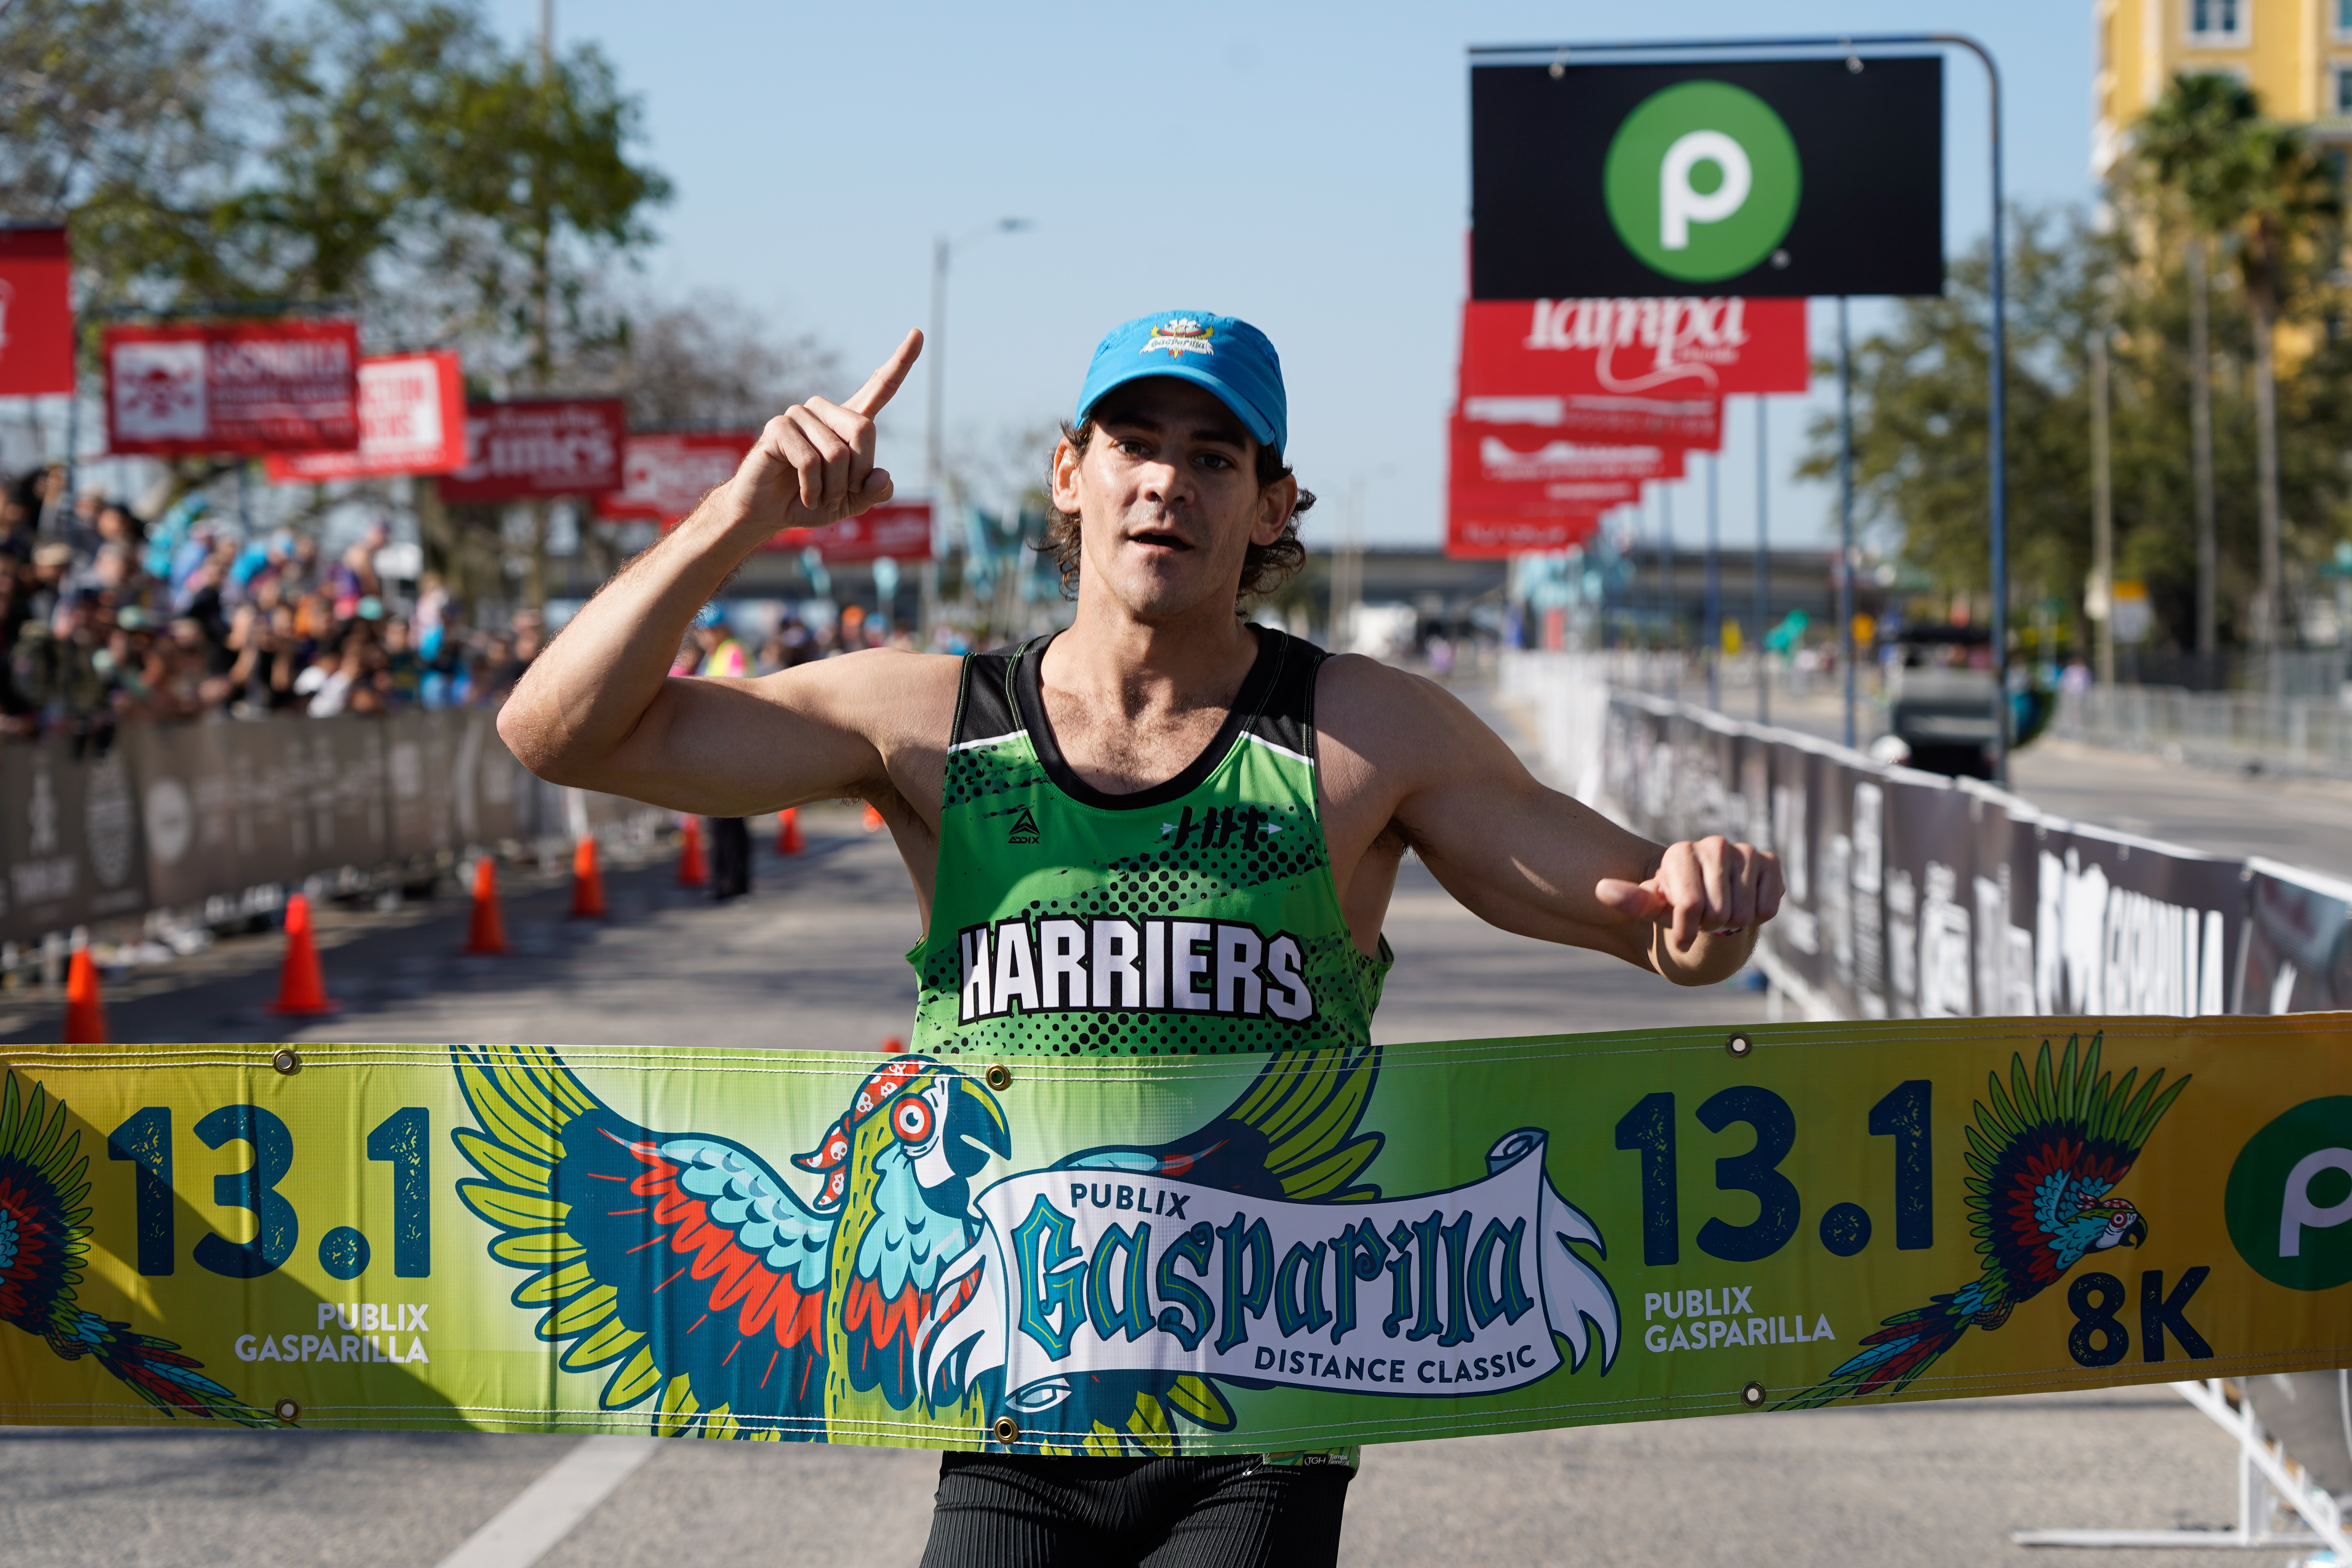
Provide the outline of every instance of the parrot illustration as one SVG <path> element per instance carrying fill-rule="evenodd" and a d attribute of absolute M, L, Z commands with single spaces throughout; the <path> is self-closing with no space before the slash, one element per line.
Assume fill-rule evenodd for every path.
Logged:
<path fill-rule="evenodd" d="M 2162 1068 L 2134 1090 L 2139 1069 L 2127 1070 L 2119 1084 L 2099 1073 L 2101 1038 L 2082 1052 L 2075 1036 L 2054 1070 L 2047 1039 L 2030 1079 L 2021 1054 L 2014 1055 L 2008 1091 L 1997 1073 L 1989 1075 L 1989 1103 L 1975 1103 L 1975 1124 L 1967 1129 L 1969 1208 L 1982 1262 L 1979 1277 L 1924 1307 L 1891 1317 L 1822 1383 L 1781 1403 L 1777 1408 L 1812 1408 L 1849 1395 L 1901 1392 L 1972 1327 L 1998 1330 L 2018 1306 L 2059 1282 L 2074 1265 L 2092 1253 L 2144 1243 L 2148 1226 L 2134 1204 L 2116 1193 L 2156 1125 L 2190 1080 L 2186 1075 L 2161 1090 Z"/>
<path fill-rule="evenodd" d="M 970 1212 L 969 1179 L 993 1154 L 1010 1153 L 1010 1130 L 993 1096 L 978 1082 L 924 1057 L 899 1056 L 866 1078 L 847 1110 L 794 1165 L 821 1178 L 815 1199 L 804 1199 L 756 1152 L 723 1137 L 652 1132 L 604 1106 L 550 1049 L 527 1047 L 452 1049 L 462 1088 L 481 1126 L 452 1134 L 483 1180 L 458 1184 L 463 1201 L 501 1232 L 490 1254 L 531 1276 L 512 1296 L 517 1306 L 542 1310 L 539 1337 L 566 1346 L 560 1364 L 575 1373 L 612 1367 L 601 1397 L 606 1410 L 628 1409 L 658 1394 L 656 1429 L 733 1438 L 824 1438 L 827 1426 L 893 1427 L 915 1401 L 914 1336 L 943 1266 L 973 1245 L 980 1223 Z"/>
<path fill-rule="evenodd" d="M 539 1337 L 565 1346 L 559 1364 L 574 1373 L 611 1368 L 600 1401 L 610 1411 L 654 1401 L 655 1430 L 741 1438 L 824 1440 L 828 1431 L 903 1433 L 919 1405 L 928 1418 L 976 1427 L 997 1414 L 1001 1371 L 965 1376 L 982 1312 L 966 1310 L 996 1283 L 986 1279 L 971 1183 L 991 1156 L 1011 1156 L 1011 1130 L 993 1094 L 950 1066 L 922 1056 L 898 1056 L 866 1077 L 815 1149 L 791 1163 L 819 1179 L 815 1197 L 804 1198 L 756 1152 L 723 1137 L 649 1131 L 604 1107 L 551 1049 L 457 1047 L 452 1058 L 480 1129 L 452 1133 L 482 1180 L 459 1183 L 463 1201 L 499 1231 L 491 1256 L 530 1274 L 512 1300 L 541 1313 Z M 1275 1056 L 1234 1105 L 1195 1134 L 1153 1149 L 1095 1149 L 1061 1163 L 1144 1173 L 1294 1200 L 1350 1201 L 1377 1194 L 1354 1182 L 1381 1141 L 1356 1131 L 1377 1064 L 1376 1047 L 1337 1047 Z M 1087 1451 L 1175 1452 L 1175 1414 L 1208 1429 L 1229 1429 L 1234 1416 L 1212 1383 L 1188 1373 L 1079 1377 L 1055 1393 L 1095 1436 Z"/>
<path fill-rule="evenodd" d="M 146 1402 L 172 1417 L 185 1413 L 259 1427 L 278 1426 L 278 1419 L 251 1406 L 201 1371 L 203 1364 L 171 1341 L 144 1334 L 78 1306 L 75 1288 L 90 1245 L 88 1160 L 79 1151 L 79 1131 L 67 1130 L 65 1103 L 51 1101 L 37 1082 L 26 1098 L 14 1071 L 0 1071 L 0 1320 L 44 1340 L 58 1356 L 69 1361 L 89 1356 Z"/>

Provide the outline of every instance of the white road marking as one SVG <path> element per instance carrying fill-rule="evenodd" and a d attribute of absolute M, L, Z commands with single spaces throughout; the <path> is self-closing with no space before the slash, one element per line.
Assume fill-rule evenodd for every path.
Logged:
<path fill-rule="evenodd" d="M 657 1450 L 664 1440 L 656 1437 L 589 1436 L 528 1487 L 440 1563 L 438 1568 L 530 1568 Z"/>

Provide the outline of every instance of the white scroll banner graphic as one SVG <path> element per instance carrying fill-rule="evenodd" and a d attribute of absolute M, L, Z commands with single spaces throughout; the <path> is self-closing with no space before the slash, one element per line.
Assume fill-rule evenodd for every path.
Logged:
<path fill-rule="evenodd" d="M 1538 1381 L 1560 1366 L 1564 1340 L 1571 1370 L 1583 1364 L 1597 1337 L 1604 1373 L 1616 1355 L 1621 1325 L 1613 1290 L 1579 1247 L 1606 1258 L 1599 1230 L 1544 1177 L 1545 1132 L 1522 1129 L 1490 1150 L 1486 1178 L 1449 1191 L 1370 1203 L 1323 1204 L 1271 1199 L 1090 1164 L 1022 1174 L 996 1183 L 975 1200 L 984 1236 L 938 1283 L 921 1349 L 924 1383 L 966 1386 L 1002 1368 L 1005 1407 L 1024 1412 L 1058 1404 L 1075 1378 L 1116 1372 L 1174 1373 L 1377 1395 L 1457 1397 L 1500 1392 Z"/>

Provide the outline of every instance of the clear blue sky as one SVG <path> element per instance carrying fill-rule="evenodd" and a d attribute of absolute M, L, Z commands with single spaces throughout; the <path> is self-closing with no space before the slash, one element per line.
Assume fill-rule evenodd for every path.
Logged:
<path fill-rule="evenodd" d="M 1989 44 L 2006 72 L 2010 193 L 2023 203 L 2087 201 L 2092 31 L 2088 4 L 1659 0 L 1639 6 L 1485 3 L 1400 5 L 1195 3 L 1180 8 L 948 4 L 768 5 L 556 0 L 558 45 L 594 39 L 645 104 L 648 157 L 677 183 L 646 280 L 664 294 L 715 285 L 838 348 L 855 383 L 927 309 L 930 242 L 1012 215 L 1035 220 L 1032 233 L 992 238 L 957 258 L 950 297 L 946 421 L 950 447 L 983 448 L 1066 412 L 1094 342 L 1114 321 L 1151 310 L 1196 307 L 1244 315 L 1268 331 L 1285 357 L 1295 465 L 1331 504 L 1309 530 L 1328 536 L 1352 479 L 1365 483 L 1367 538 L 1377 542 L 1434 542 L 1443 530 L 1444 418 L 1451 395 L 1467 216 L 1466 44 L 1750 33 L 1964 29 Z M 1947 70 L 1947 245 L 1956 250 L 1982 237 L 1988 213 L 1983 75 L 1971 58 L 1956 58 Z M 1790 481 L 1806 399 L 1786 398 L 1774 406 L 1774 542 L 1820 541 L 1833 525 L 1832 494 Z M 1754 416 L 1743 403 L 1733 410 L 1723 489 L 1727 542 L 1751 536 Z M 909 481 L 920 478 L 925 395 L 919 369 L 885 421 L 884 461 Z M 498 22 L 518 38 L 536 35 L 538 0 L 491 0 Z M 1680 538 L 1695 539 L 1701 512 L 1695 482 L 1674 503 Z M 1814 307 L 1815 341 L 1826 347 L 1832 307 Z"/>

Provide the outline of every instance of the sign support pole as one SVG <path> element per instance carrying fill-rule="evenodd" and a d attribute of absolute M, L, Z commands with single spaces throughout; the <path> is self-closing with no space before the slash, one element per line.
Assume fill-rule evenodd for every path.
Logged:
<path fill-rule="evenodd" d="M 1840 552 L 1837 584 L 1840 647 L 1843 670 L 1843 742 L 1849 750 L 1856 744 L 1856 649 L 1854 635 L 1853 489 L 1852 374 L 1847 299 L 1838 299 L 1839 390 L 1839 491 Z"/>
<path fill-rule="evenodd" d="M 1669 697 L 1679 698 L 1679 641 L 1676 632 L 1674 573 L 1674 531 L 1671 486 L 1663 483 L 1658 486 L 1659 532 L 1657 545 L 1659 626 L 1657 646 L 1670 656 L 1666 667 Z"/>
<path fill-rule="evenodd" d="M 1711 710 L 1721 711 L 1718 666 L 1721 639 L 1721 616 L 1719 548 L 1719 481 L 1720 454 L 1707 459 L 1706 521 L 1702 658 L 1705 661 L 1707 702 Z"/>
<path fill-rule="evenodd" d="M 1759 395 L 1756 402 L 1758 454 L 1757 471 L 1756 530 L 1753 563 L 1754 629 L 1752 634 L 1756 676 L 1757 722 L 1769 723 L 1769 650 L 1764 638 L 1770 628 L 1769 615 L 1769 509 L 1768 405 L 1765 396 Z"/>

